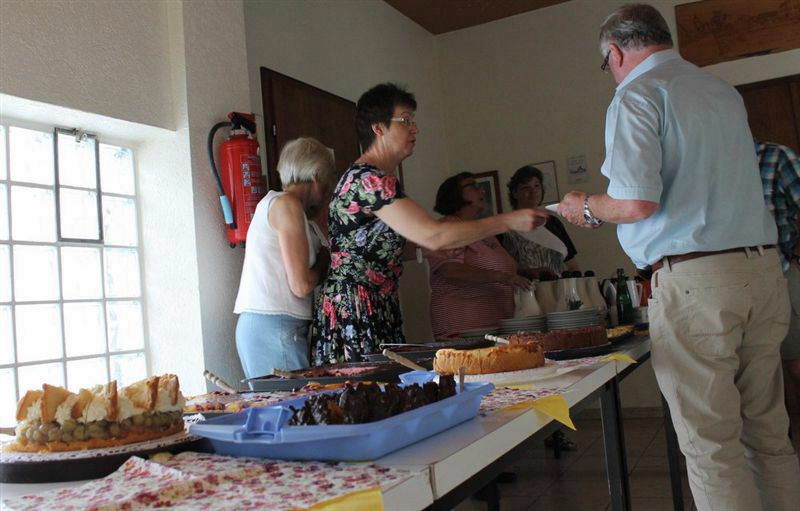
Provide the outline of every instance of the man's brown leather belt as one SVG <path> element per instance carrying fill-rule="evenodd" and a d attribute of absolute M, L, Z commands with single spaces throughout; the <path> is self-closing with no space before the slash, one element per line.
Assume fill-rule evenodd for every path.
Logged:
<path fill-rule="evenodd" d="M 749 249 L 753 251 L 758 251 L 759 247 L 755 246 L 753 247 L 740 247 L 717 251 L 700 251 L 672 256 L 666 256 L 651 266 L 651 271 L 654 272 L 662 268 L 664 264 L 664 259 L 669 259 L 670 265 L 712 255 L 717 255 L 742 251 Z M 775 245 L 761 245 L 762 250 L 772 249 Z"/>

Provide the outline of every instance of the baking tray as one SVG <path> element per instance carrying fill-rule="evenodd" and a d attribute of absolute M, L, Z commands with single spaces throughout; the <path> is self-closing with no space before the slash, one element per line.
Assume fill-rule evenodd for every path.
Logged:
<path fill-rule="evenodd" d="M 406 346 L 398 346 L 394 345 L 386 346 L 391 350 L 413 361 L 417 361 L 434 357 L 436 352 L 440 349 L 451 349 L 464 350 L 484 348 L 494 346 L 495 342 L 480 338 L 468 338 L 417 344 Z M 364 356 L 368 361 L 375 362 L 389 361 L 382 353 L 375 353 Z"/>
<path fill-rule="evenodd" d="M 385 382 L 389 383 L 399 381 L 398 375 L 407 371 L 409 369 L 395 362 L 360 362 L 356 363 L 347 363 L 308 368 L 292 372 L 297 377 L 291 378 L 282 378 L 274 375 L 270 375 L 241 380 L 253 391 L 284 391 L 297 390 L 312 382 L 324 385 L 337 383 L 364 381 Z M 303 372 L 321 370 L 334 370 L 344 368 L 359 368 L 362 367 L 373 367 L 377 369 L 356 375 L 344 376 L 325 376 L 317 377 L 311 376 L 307 377 L 301 376 Z M 432 359 L 424 359 L 416 361 L 424 367 L 432 369 Z"/>
<path fill-rule="evenodd" d="M 184 431 L 167 437 L 124 445 L 118 447 L 47 453 L 29 453 L 3 452 L 0 458 L 0 483 L 41 483 L 75 481 L 101 478 L 112 473 L 131 457 L 136 456 L 146 458 L 150 455 L 161 452 L 179 453 L 184 451 L 213 452 L 210 441 Z"/>
<path fill-rule="evenodd" d="M 233 456 L 253 456 L 273 459 L 339 461 L 360 461 L 373 460 L 457 425 L 476 416 L 483 396 L 495 389 L 492 383 L 466 383 L 463 390 L 456 395 L 383 420 L 363 424 L 339 425 L 292 426 L 286 425 L 292 414 L 290 407 L 300 408 L 308 396 L 274 406 L 254 408 L 232 415 L 211 419 L 191 426 L 190 432 L 208 438 L 216 453 Z"/>

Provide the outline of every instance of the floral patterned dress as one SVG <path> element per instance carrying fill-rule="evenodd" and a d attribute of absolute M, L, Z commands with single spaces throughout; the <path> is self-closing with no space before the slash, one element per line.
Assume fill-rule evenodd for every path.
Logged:
<path fill-rule="evenodd" d="M 404 238 L 375 216 L 373 212 L 404 196 L 396 177 L 387 175 L 372 165 L 356 163 L 347 170 L 339 182 L 330 203 L 329 218 L 329 232 L 331 256 L 330 269 L 315 306 L 312 333 L 313 360 L 316 365 L 349 361 L 363 361 L 363 355 L 376 352 L 380 343 L 405 343 L 403 332 L 398 290 L 399 279 L 403 269 L 401 257 L 405 243 Z"/>

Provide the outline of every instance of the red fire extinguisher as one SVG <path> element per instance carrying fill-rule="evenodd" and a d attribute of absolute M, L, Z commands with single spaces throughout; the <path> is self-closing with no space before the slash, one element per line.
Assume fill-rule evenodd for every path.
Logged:
<path fill-rule="evenodd" d="M 255 115 L 233 112 L 227 115 L 231 122 L 221 122 L 214 125 L 208 136 L 208 154 L 212 172 L 216 181 L 225 222 L 228 226 L 227 237 L 232 248 L 246 241 L 246 235 L 257 205 L 266 192 L 266 187 L 263 182 L 258 144 L 256 138 Z M 231 127 L 229 138 L 219 146 L 221 177 L 215 162 L 213 152 L 213 143 L 216 132 L 225 127 Z"/>

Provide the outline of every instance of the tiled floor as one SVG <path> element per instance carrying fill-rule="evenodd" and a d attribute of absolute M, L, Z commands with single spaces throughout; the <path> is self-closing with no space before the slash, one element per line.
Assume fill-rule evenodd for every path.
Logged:
<path fill-rule="evenodd" d="M 578 451 L 562 452 L 561 459 L 555 460 L 551 449 L 545 449 L 541 441 L 529 442 L 524 449 L 524 455 L 508 469 L 518 474 L 516 483 L 500 485 L 502 511 L 556 510 L 561 511 L 603 511 L 611 509 L 604 460 L 604 450 L 600 420 L 577 417 L 575 421 L 578 432 L 568 432 L 568 438 L 577 444 Z M 673 507 L 668 468 L 663 418 L 634 419 L 627 418 L 624 422 L 631 490 L 632 507 L 634 511 L 672 511 Z M 469 498 L 457 506 L 454 511 L 482 511 L 486 509 L 486 503 Z M 682 470 L 684 505 L 686 511 L 695 510 L 686 478 L 685 465 Z M 795 434 L 795 445 L 799 437 Z"/>

